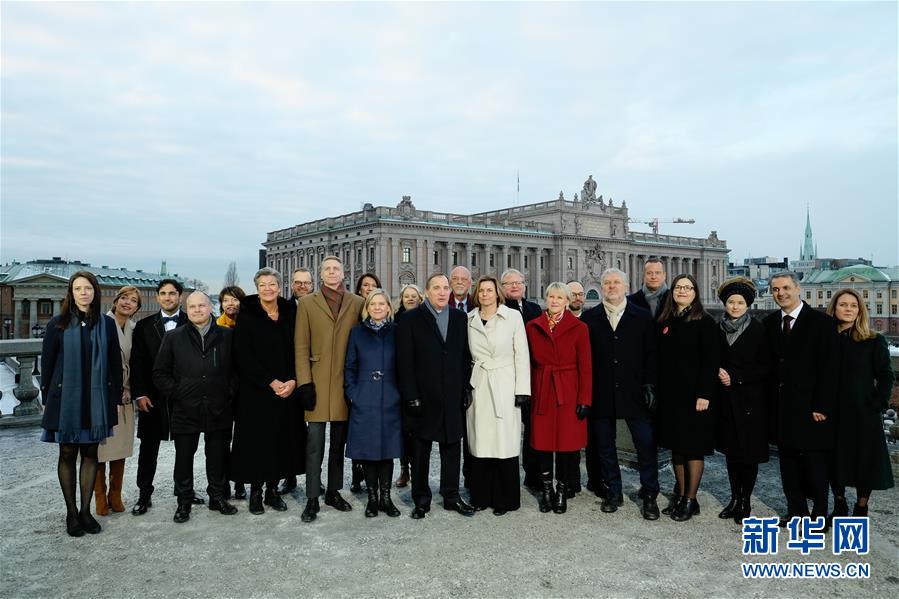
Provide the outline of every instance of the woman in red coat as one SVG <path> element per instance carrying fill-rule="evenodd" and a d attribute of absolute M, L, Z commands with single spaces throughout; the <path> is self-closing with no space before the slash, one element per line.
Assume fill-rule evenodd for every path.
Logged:
<path fill-rule="evenodd" d="M 566 310 L 572 296 L 569 287 L 565 283 L 553 282 L 547 288 L 545 297 L 547 309 L 541 316 L 529 322 L 526 326 L 532 369 L 531 445 L 538 454 L 543 489 L 540 501 L 540 512 L 564 513 L 567 509 L 565 481 L 578 479 L 579 475 L 572 470 L 579 468 L 579 452 L 586 446 L 587 432 L 585 419 L 591 404 L 591 354 L 587 326 Z M 553 494 L 553 453 L 556 453 L 556 471 L 557 489 Z"/>

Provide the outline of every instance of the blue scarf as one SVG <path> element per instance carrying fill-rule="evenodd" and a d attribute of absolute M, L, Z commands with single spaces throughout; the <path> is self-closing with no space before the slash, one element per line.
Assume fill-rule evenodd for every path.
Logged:
<path fill-rule="evenodd" d="M 87 423 L 82 423 L 82 350 L 81 320 L 74 315 L 63 334 L 63 371 L 59 423 L 59 443 L 70 443 L 78 441 L 82 430 Z M 107 437 L 109 430 L 107 415 L 108 399 L 106 386 L 108 375 L 108 346 L 106 329 L 108 325 L 105 316 L 101 315 L 99 320 L 89 331 L 91 355 L 89 397 L 90 430 L 89 435 L 92 441 L 100 442 Z"/>

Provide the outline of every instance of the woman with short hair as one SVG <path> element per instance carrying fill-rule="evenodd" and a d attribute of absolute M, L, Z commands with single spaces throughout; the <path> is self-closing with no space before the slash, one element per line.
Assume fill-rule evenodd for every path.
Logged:
<path fill-rule="evenodd" d="M 357 279 L 354 293 L 365 300 L 374 289 L 381 289 L 381 284 L 379 278 L 372 273 L 365 273 Z M 351 460 L 352 470 L 350 491 L 354 493 L 362 493 L 361 483 L 367 479 L 362 464 L 356 460 Z"/>
<path fill-rule="evenodd" d="M 241 301 L 246 297 L 246 293 L 238 286 L 226 286 L 219 292 L 219 303 L 221 310 L 221 314 L 216 320 L 217 325 L 227 328 L 234 328 L 239 310 Z"/>
<path fill-rule="evenodd" d="M 855 289 L 844 288 L 835 293 L 827 309 L 827 314 L 836 318 L 839 335 L 840 357 L 839 391 L 836 414 L 836 431 L 835 464 L 831 485 L 834 498 L 834 510 L 831 516 L 848 516 L 848 508 L 845 490 L 847 486 L 855 487 L 857 499 L 852 512 L 852 516 L 867 516 L 869 499 L 873 490 L 885 490 L 895 486 L 883 429 L 882 412 L 887 408 L 895 378 L 891 365 L 888 346 L 884 337 L 870 328 L 866 303 Z"/>
<path fill-rule="evenodd" d="M 66 504 L 66 527 L 68 535 L 77 537 L 101 532 L 101 527 L 89 511 L 97 474 L 99 443 L 110 437 L 117 422 L 117 407 L 122 401 L 122 358 L 115 321 L 100 312 L 101 290 L 94 274 L 80 270 L 70 277 L 59 315 L 52 318 L 48 324 L 42 346 L 41 363 L 42 378 L 41 391 L 45 408 L 42 419 L 42 441 L 60 444 L 57 474 Z M 81 459 L 79 476 L 81 500 L 79 509 L 76 505 L 76 460 L 80 454 Z"/>

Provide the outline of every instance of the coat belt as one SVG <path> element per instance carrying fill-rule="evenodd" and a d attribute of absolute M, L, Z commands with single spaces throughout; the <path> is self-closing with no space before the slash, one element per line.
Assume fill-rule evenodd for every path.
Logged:
<path fill-rule="evenodd" d="M 551 401 L 549 397 L 550 390 L 550 385 L 553 385 L 553 392 L 557 406 L 561 406 L 565 403 L 566 399 L 562 393 L 562 374 L 571 371 L 577 371 L 577 367 L 573 364 L 568 366 L 544 366 L 539 368 L 540 383 L 540 393 L 536 400 L 535 405 L 536 413 L 541 415 L 546 412 L 547 402 Z"/>
<path fill-rule="evenodd" d="M 503 418 L 500 401 L 502 390 L 498 388 L 498 382 L 496 379 L 496 370 L 509 367 L 514 367 L 514 360 L 510 357 L 483 360 L 475 360 L 470 380 L 470 384 L 473 388 L 477 389 L 482 382 L 484 377 L 487 376 L 487 383 L 494 409 L 494 413 L 497 418 Z"/>

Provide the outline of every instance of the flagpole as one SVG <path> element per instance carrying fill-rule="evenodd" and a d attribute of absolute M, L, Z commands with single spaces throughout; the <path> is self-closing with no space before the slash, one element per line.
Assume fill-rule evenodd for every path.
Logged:
<path fill-rule="evenodd" d="M 520 177 L 518 169 L 516 172 L 516 203 L 515 201 L 516 206 L 517 206 L 519 202 L 520 184 Z"/>

